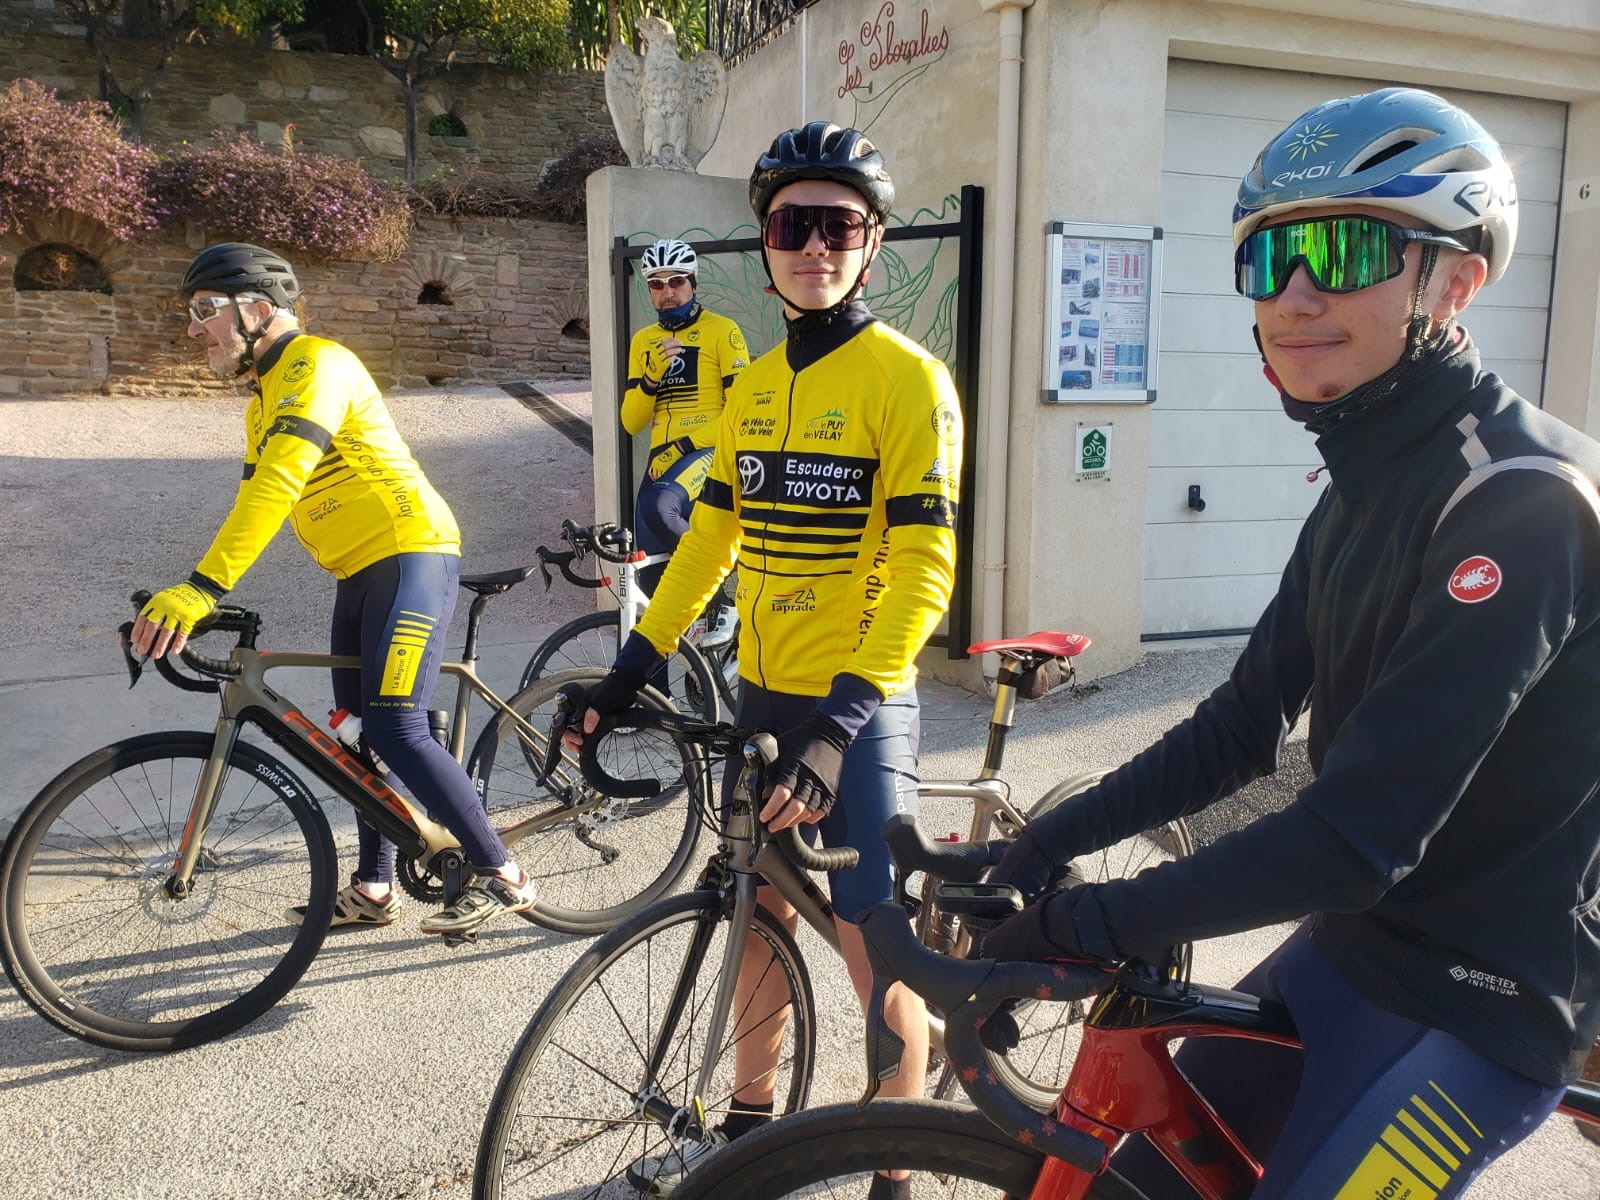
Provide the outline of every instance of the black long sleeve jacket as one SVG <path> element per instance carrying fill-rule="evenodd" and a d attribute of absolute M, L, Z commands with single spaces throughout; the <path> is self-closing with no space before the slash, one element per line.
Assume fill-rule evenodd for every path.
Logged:
<path fill-rule="evenodd" d="M 1456 351 L 1420 371 L 1389 401 L 1318 440 L 1332 480 L 1305 524 L 1276 596 L 1258 622 L 1231 677 L 1177 727 L 1074 805 L 1082 839 L 1100 845 L 1210 804 L 1276 768 L 1285 737 L 1309 707 L 1309 758 L 1317 778 L 1290 804 L 1182 860 L 1086 891 L 1071 915 L 1086 952 L 1112 955 L 1314 915 L 1314 940 L 1350 983 L 1376 1004 L 1456 1035 L 1486 1056 L 1547 1085 L 1573 1079 L 1600 1029 L 1600 555 L 1600 445 L 1524 401 L 1480 367 L 1477 352 L 1463 335 Z"/>

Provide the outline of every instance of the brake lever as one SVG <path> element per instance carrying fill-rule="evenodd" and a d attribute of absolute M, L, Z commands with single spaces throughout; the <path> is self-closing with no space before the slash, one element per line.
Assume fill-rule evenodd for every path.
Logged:
<path fill-rule="evenodd" d="M 134 622 L 128 621 L 118 627 L 119 644 L 130 679 L 130 691 L 139 682 L 146 659 L 138 657 L 131 649 L 131 637 L 134 626 Z"/>
<path fill-rule="evenodd" d="M 554 553 L 541 544 L 536 551 L 539 562 L 539 567 L 546 593 L 552 587 L 553 579 L 548 566 L 547 556 L 554 557 Z"/>
<path fill-rule="evenodd" d="M 857 1107 L 864 1107 L 877 1095 L 882 1082 L 898 1075 L 904 1054 L 905 1043 L 887 1023 L 884 1008 L 887 990 L 895 981 L 875 973 L 866 1018 L 867 1034 L 866 1038 L 867 1082 Z"/>
<path fill-rule="evenodd" d="M 548 780 L 561 756 L 564 734 L 573 726 L 575 719 L 583 710 L 586 697 L 582 685 L 574 683 L 559 688 L 547 735 L 547 741 L 539 771 L 534 781 L 536 785 L 543 786 Z"/>

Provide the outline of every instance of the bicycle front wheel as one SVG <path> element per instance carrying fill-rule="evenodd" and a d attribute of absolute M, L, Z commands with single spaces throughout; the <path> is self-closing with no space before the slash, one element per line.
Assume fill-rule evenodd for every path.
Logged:
<path fill-rule="evenodd" d="M 609 670 L 619 650 L 620 615 L 615 609 L 584 614 L 562 625 L 539 646 L 523 671 L 521 685 L 524 689 L 552 674 L 578 669 Z M 685 639 L 680 639 L 678 649 L 666 662 L 666 692 L 678 710 L 711 722 L 722 717 L 715 669 L 702 652 Z"/>
<path fill-rule="evenodd" d="M 993 1069 L 1008 1089 L 1034 1107 L 1044 1111 L 1053 1104 L 1068 1077 L 1080 1043 L 1082 1023 L 1091 1001 L 1066 1004 L 1027 1003 L 1012 1011 L 1022 1040 L 1005 1055 L 986 1051 Z M 1073 861 L 1072 878 L 1078 883 L 1097 883 L 1132 877 L 1147 867 L 1190 855 L 1195 847 L 1188 825 L 1180 819 L 1156 827 Z M 1097 783 L 1107 772 L 1097 771 L 1070 778 L 1050 789 L 1028 812 L 1029 821 L 1036 820 Z M 945 1072 L 933 1091 L 938 1099 L 957 1099 L 961 1095 L 958 1083 Z M 1178 946 L 1179 970 L 1187 976 L 1192 956 L 1192 945 Z"/>
<path fill-rule="evenodd" d="M 498 713 L 482 733 L 466 765 L 501 837 L 524 870 L 536 881 L 540 899 L 531 915 L 538 923 L 565 933 L 592 934 L 611 929 L 674 888 L 691 865 L 712 781 L 704 761 L 659 730 L 618 730 L 603 741 L 599 757 L 610 775 L 621 780 L 656 779 L 663 787 L 656 797 L 625 799 L 601 795 L 583 779 L 574 754 L 564 750 L 550 779 L 538 781 L 558 691 L 569 682 L 592 687 L 604 674 L 597 670 L 567 672 L 543 678 L 508 701 L 506 706 L 532 728 L 529 734 L 508 713 Z M 640 704 L 665 708 L 664 699 L 647 688 Z"/>
<path fill-rule="evenodd" d="M 808 973 L 793 938 L 765 909 L 757 909 L 745 943 L 744 977 L 755 984 L 750 1002 L 734 1008 L 719 1046 L 708 1094 L 691 1095 L 708 1048 L 710 1017 L 722 978 L 722 955 L 733 929 L 721 892 L 699 891 L 667 898 L 593 944 L 544 1001 L 523 1034 L 497 1086 L 479 1143 L 473 1193 L 475 1200 L 508 1200 L 563 1195 L 634 1197 L 625 1172 L 635 1163 L 647 1174 L 674 1153 L 662 1115 L 691 1113 L 698 1099 L 711 1127 L 726 1114 L 734 1092 L 763 1080 L 739 1077 L 735 1053 L 746 1039 L 767 1040 L 777 1052 L 758 1073 L 773 1086 L 776 1114 L 791 1112 L 805 1105 L 815 1060 L 815 1006 Z"/>
<path fill-rule="evenodd" d="M 919 1200 L 992 1200 L 1029 1195 L 1045 1163 L 1045 1155 L 1008 1138 L 970 1107 L 928 1100 L 875 1100 L 863 1108 L 850 1103 L 802 1112 L 737 1140 L 692 1171 L 673 1194 L 675 1200 L 778 1200 L 783 1197 L 865 1197 L 874 1171 L 911 1170 L 911 1194 Z M 1086 1195 L 1093 1200 L 1139 1200 L 1140 1193 L 1110 1173 L 1093 1180 Z"/>
<path fill-rule="evenodd" d="M 234 1031 L 261 1015 L 289 991 L 312 962 L 328 929 L 335 899 L 337 863 L 329 825 L 315 796 L 287 766 L 254 746 L 238 742 L 223 770 L 215 806 L 187 895 L 175 898 L 166 888 L 198 784 L 212 752 L 213 734 L 196 731 L 142 735 L 98 750 L 58 775 L 23 812 L 0 855 L 0 944 L 7 973 L 28 1003 L 55 1025 L 89 1042 L 124 1050 L 157 1051 L 198 1045 Z M 298 905 L 306 911 L 299 925 L 286 919 L 284 910 Z"/>

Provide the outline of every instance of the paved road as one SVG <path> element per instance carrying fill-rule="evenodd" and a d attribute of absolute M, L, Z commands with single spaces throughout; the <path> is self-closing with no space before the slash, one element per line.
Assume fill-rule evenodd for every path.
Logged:
<path fill-rule="evenodd" d="M 464 1200 L 478 1130 L 498 1073 L 527 1018 L 582 944 L 523 924 L 492 929 L 474 947 L 450 951 L 418 933 L 419 905 L 412 904 L 393 928 L 332 935 L 305 979 L 276 1010 L 235 1036 L 189 1052 L 153 1058 L 99 1050 L 56 1033 L 7 989 L 0 994 L 0 1191 L 9 1200 L 172 1200 L 275 1197 Z M 10 650 L 0 670 L 0 830 L 51 774 L 93 746 L 149 728 L 210 725 L 210 701 L 178 695 L 152 679 L 129 693 L 111 639 L 128 591 L 186 575 L 238 480 L 239 414 L 228 402 L 99 400 L 7 402 L 0 430 L 1 561 L 0 608 Z M 527 563 L 537 542 L 553 539 L 560 515 L 588 511 L 589 463 L 564 437 L 501 391 L 399 393 L 390 399 L 401 428 L 466 529 L 468 570 Z M 1032 797 L 1066 774 L 1120 761 L 1180 717 L 1228 670 L 1229 649 L 1161 653 L 1081 694 L 1053 696 L 1024 710 L 1006 764 L 1017 795 Z M 1501 1200 L 1589 1200 L 1600 1193 L 1600 1152 L 1557 1121 L 1497 1167 L 1473 1194 Z M 240 588 L 240 599 L 268 613 L 273 644 L 317 646 L 332 587 L 285 534 Z M 542 635 L 584 603 L 575 595 L 523 588 L 495 602 L 485 634 L 485 674 L 503 688 Z M 980 758 L 986 703 L 946 687 L 926 685 L 926 776 L 965 778 Z M 843 972 L 816 954 L 822 1045 L 854 1046 L 858 1020 Z M 1266 933 L 1201 946 L 1196 975 L 1228 982 L 1273 942 Z M 855 1051 L 825 1061 L 817 1100 L 848 1099 L 860 1089 Z M 1243 799 L 1242 813 L 1283 803 L 1284 787 L 1258 787 Z M 313 713 L 321 683 L 311 676 L 292 686 Z M 567 386 L 562 403 L 587 416 L 588 395 Z M 959 826 L 958 813 L 928 813 L 934 833 Z M 552 1196 L 574 1196 L 578 1180 L 550 1179 Z M 1218 837 L 1228 823 L 1211 817 L 1200 831 Z M 340 848 L 348 870 L 349 823 Z"/>

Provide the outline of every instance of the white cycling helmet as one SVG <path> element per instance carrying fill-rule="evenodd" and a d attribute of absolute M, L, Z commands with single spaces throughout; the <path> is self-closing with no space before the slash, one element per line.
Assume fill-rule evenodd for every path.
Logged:
<path fill-rule="evenodd" d="M 1518 224 L 1517 194 L 1512 170 L 1496 140 L 1467 112 L 1436 95 L 1420 89 L 1393 87 L 1323 103 L 1307 111 L 1268 143 L 1241 182 L 1233 215 L 1233 242 L 1236 247 L 1262 223 L 1278 213 L 1299 208 L 1335 208 L 1355 204 L 1384 208 L 1421 220 L 1438 233 L 1457 234 L 1479 231 L 1478 249 L 1488 260 L 1487 283 L 1502 276 L 1513 253 Z"/>
<path fill-rule="evenodd" d="M 646 280 L 658 274 L 685 274 L 693 276 L 697 273 L 698 260 L 694 250 L 684 242 L 672 239 L 660 239 L 644 251 L 640 259 L 640 273 Z"/>

